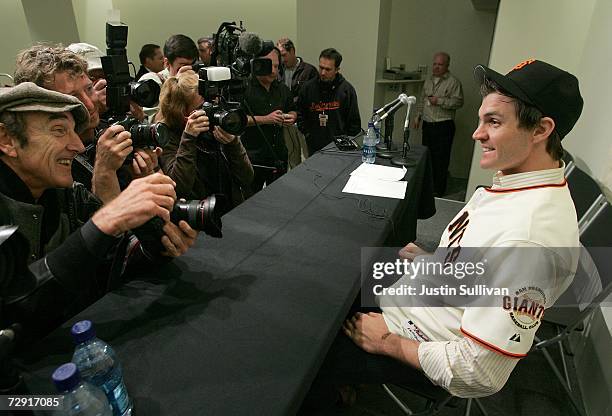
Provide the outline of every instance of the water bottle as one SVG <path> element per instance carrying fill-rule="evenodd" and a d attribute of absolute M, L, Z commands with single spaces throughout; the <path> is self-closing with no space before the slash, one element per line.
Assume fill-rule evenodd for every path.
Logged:
<path fill-rule="evenodd" d="M 73 325 L 71 332 L 76 346 L 72 361 L 78 368 L 83 379 L 99 387 L 104 391 L 113 410 L 113 416 L 128 416 L 132 414 L 132 406 L 123 380 L 121 367 L 112 348 L 103 341 L 97 338 L 91 321 L 85 320 Z"/>
<path fill-rule="evenodd" d="M 363 143 L 362 152 L 362 162 L 369 163 L 371 164 L 375 162 L 376 154 L 376 134 L 374 130 L 374 126 L 373 122 L 368 122 L 368 129 L 367 133 L 364 138 Z"/>
<path fill-rule="evenodd" d="M 87 382 L 82 381 L 78 369 L 74 363 L 67 363 L 57 368 L 52 375 L 52 380 L 57 389 L 63 396 L 63 409 L 54 414 L 69 416 L 113 416 L 112 409 L 103 391 L 99 388 Z"/>
<path fill-rule="evenodd" d="M 376 136 L 376 145 L 380 144 L 381 138 L 381 123 L 377 118 L 373 125 Z"/>

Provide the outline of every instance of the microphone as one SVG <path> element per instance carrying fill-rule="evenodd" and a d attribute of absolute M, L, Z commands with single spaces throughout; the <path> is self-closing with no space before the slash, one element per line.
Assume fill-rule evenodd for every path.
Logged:
<path fill-rule="evenodd" d="M 377 116 L 384 112 L 385 112 L 390 108 L 397 104 L 402 98 L 402 97 L 406 97 L 407 98 L 406 94 L 402 93 L 396 99 L 385 105 L 379 109 L 373 115 Z"/>
<path fill-rule="evenodd" d="M 398 102 L 389 109 L 381 116 L 379 120 L 381 121 L 388 117 L 388 116 L 392 115 L 403 105 L 408 105 L 412 102 L 406 94 L 401 94 L 398 98 Z"/>
<path fill-rule="evenodd" d="M 261 52 L 263 45 L 263 41 L 257 34 L 250 32 L 242 32 L 239 37 L 238 42 L 240 50 L 241 50 L 248 55 L 253 56 L 257 56 Z"/>
<path fill-rule="evenodd" d="M 408 130 L 409 128 L 409 117 L 411 106 L 415 104 L 416 102 L 416 97 L 414 96 L 409 96 L 407 105 L 408 107 L 406 113 L 405 121 L 404 126 L 404 131 Z"/>

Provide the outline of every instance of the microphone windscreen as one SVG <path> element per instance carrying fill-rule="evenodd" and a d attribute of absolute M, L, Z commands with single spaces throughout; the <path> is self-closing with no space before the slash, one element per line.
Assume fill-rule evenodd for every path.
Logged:
<path fill-rule="evenodd" d="M 258 55 L 262 48 L 263 42 L 261 38 L 257 34 L 250 32 L 244 32 L 240 34 L 238 41 L 240 49 L 244 52 L 249 55 L 254 56 Z"/>

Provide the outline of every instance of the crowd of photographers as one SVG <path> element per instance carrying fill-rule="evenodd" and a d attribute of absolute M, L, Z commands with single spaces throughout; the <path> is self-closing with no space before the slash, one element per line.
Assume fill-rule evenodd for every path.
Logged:
<path fill-rule="evenodd" d="M 294 43 L 283 37 L 276 46 L 229 23 L 224 37 L 200 38 L 197 44 L 185 35 L 172 35 L 162 48 L 154 44 L 144 45 L 139 56 L 141 65 L 136 75 L 131 77 L 125 49 L 128 28 L 107 28 L 107 54 L 90 44 L 54 45 L 37 44 L 17 54 L 14 86 L 0 89 L 0 310 L 2 328 L 19 321 L 27 339 L 39 338 L 123 282 L 133 269 L 141 272 L 185 253 L 195 242 L 199 231 L 221 238 L 221 216 L 287 171 L 290 144 L 293 151 L 303 156 L 304 136 L 296 124 L 308 115 L 297 113 L 298 106 L 307 109 L 309 103 L 299 102 L 300 94 L 309 84 L 330 83 L 313 66 L 296 57 Z M 334 65 L 336 75 L 342 57 L 334 49 L 322 58 Z M 351 106 L 351 123 L 359 125 L 356 99 Z M 356 96 L 349 83 L 348 95 Z"/>

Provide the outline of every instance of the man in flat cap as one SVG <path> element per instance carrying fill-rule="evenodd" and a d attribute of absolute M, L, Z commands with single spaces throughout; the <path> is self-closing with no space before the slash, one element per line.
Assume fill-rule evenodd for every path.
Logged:
<path fill-rule="evenodd" d="M 461 261 L 485 258 L 482 283 L 509 291 L 471 298 L 474 303 L 459 302 L 448 306 L 433 305 L 427 294 L 384 296 L 377 298 L 383 312 L 358 313 L 347 321 L 331 349 L 319 375 L 319 385 L 333 382 L 342 384 L 399 382 L 428 383 L 423 374 L 433 383 L 460 397 L 478 397 L 493 394 L 502 388 L 519 359 L 526 356 L 531 347 L 545 309 L 553 305 L 574 279 L 579 255 L 579 246 L 576 213 L 564 175 L 562 139 L 569 133 L 581 114 L 583 102 L 575 76 L 542 61 L 528 60 L 517 65 L 505 76 L 483 66 L 475 67 L 483 98 L 479 113 L 479 122 L 473 137 L 482 147 L 481 168 L 496 170 L 492 187 L 478 189 L 444 231 L 435 254 L 429 255 L 412 243 L 402 249 L 399 256 L 415 263 L 440 259 L 443 266 L 458 266 Z M 399 279 L 392 288 L 398 288 L 413 281 L 436 282 L 422 271 Z M 462 278 L 455 273 L 445 279 L 446 283 Z M 351 368 L 351 374 L 338 374 L 341 368 Z M 468 285 L 470 279 L 466 277 L 462 282 Z"/>
<path fill-rule="evenodd" d="M 12 88 L 0 88 L 0 223 L 19 225 L 19 231 L 29 242 L 29 267 L 38 278 L 33 287 L 24 287 L 21 296 L 14 296 L 15 306 L 12 310 L 16 316 L 4 314 L 3 319 L 17 319 L 33 331 L 44 332 L 89 304 L 115 285 L 129 256 L 142 254 L 132 249 L 137 242 L 128 231 L 140 226 L 157 215 L 168 223 L 175 199 L 174 182 L 165 175 L 155 174 L 133 181 L 128 188 L 103 207 L 100 200 L 71 178 L 71 165 L 76 155 L 85 149 L 77 133 L 88 126 L 89 120 L 88 110 L 77 98 L 42 88 L 27 81 Z M 177 248 L 176 256 L 185 251 L 194 241 L 197 233 L 182 221 L 178 226 L 192 238 Z"/>

